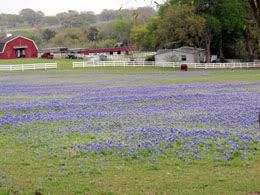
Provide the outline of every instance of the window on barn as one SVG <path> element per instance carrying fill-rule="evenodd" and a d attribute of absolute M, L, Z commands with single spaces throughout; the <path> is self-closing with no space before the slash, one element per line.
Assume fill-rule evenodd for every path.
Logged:
<path fill-rule="evenodd" d="M 113 55 L 113 51 L 110 51 L 110 55 Z"/>
<path fill-rule="evenodd" d="M 118 51 L 117 54 L 120 55 L 121 55 L 121 51 Z"/>
<path fill-rule="evenodd" d="M 187 59 L 186 55 L 182 55 L 181 58 L 182 61 L 186 61 Z"/>

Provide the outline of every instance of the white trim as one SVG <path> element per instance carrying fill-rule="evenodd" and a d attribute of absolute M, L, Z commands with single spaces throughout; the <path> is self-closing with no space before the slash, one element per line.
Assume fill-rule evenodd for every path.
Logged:
<path fill-rule="evenodd" d="M 6 46 L 8 43 L 18 38 L 22 38 L 27 40 L 32 41 L 38 52 L 39 50 L 35 42 L 34 41 L 34 40 L 21 36 L 18 36 L 14 37 L 15 38 L 8 40 L 10 41 L 5 42 L 5 44 L 3 48 L 2 52 L 0 52 L 1 54 L 4 53 Z"/>

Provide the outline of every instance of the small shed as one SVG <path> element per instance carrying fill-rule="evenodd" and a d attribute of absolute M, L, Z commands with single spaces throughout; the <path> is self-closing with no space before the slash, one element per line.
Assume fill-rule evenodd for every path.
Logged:
<path fill-rule="evenodd" d="M 1 40 L 0 41 L 0 59 L 7 59 L 26 58 L 37 58 L 38 56 L 38 48 L 34 41 L 28 38 L 20 36 L 11 36 Z"/>
<path fill-rule="evenodd" d="M 205 62 L 205 50 L 200 48 L 188 47 L 180 47 L 182 48 L 173 49 L 169 49 L 159 50 L 155 56 L 155 61 L 158 62 L 183 62 L 196 63 Z"/>

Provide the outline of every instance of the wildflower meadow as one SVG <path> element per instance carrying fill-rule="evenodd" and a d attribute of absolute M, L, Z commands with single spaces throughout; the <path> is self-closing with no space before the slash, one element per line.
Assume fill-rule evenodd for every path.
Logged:
<path fill-rule="evenodd" d="M 60 70 L 56 71 L 17 73 L 1 73 L 0 80 L 0 194 L 213 194 L 247 194 L 260 193 L 259 154 L 259 146 L 260 140 L 258 115 L 260 111 L 260 71 L 197 71 L 184 73 L 170 70 L 138 70 L 112 70 L 70 71 Z"/>

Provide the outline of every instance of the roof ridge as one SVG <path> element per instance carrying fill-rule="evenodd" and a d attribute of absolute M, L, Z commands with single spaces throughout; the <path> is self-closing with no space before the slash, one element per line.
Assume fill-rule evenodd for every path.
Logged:
<path fill-rule="evenodd" d="M 7 37 L 3 39 L 0 40 L 0 43 L 5 43 L 17 37 L 21 37 L 19 36 L 10 36 L 8 37 Z"/>

